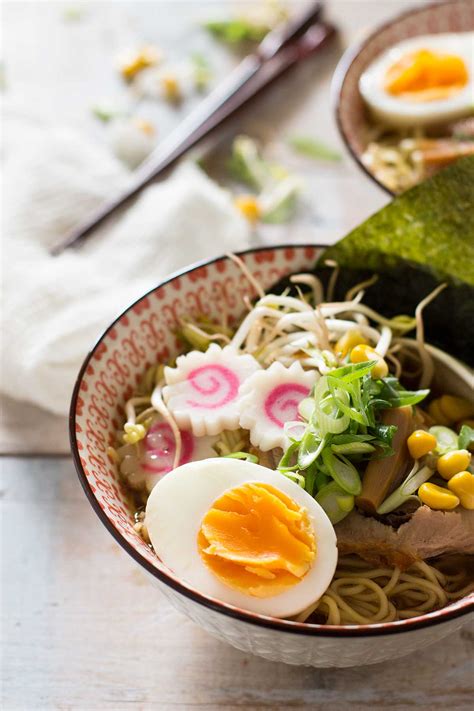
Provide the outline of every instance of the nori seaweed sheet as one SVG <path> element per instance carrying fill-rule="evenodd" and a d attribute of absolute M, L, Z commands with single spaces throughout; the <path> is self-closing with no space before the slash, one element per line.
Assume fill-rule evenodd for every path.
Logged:
<path fill-rule="evenodd" d="M 474 366 L 474 156 L 458 161 L 428 180 L 399 196 L 322 254 L 312 271 L 326 283 L 332 270 L 324 266 L 326 258 L 336 261 L 341 267 L 335 290 L 335 300 L 342 300 L 349 288 L 377 273 L 379 280 L 365 291 L 364 303 L 388 317 L 404 314 L 413 316 L 417 304 L 444 280 L 449 285 L 424 311 L 425 339 L 469 365 Z M 288 279 L 283 279 L 271 289 L 277 293 L 288 287 L 295 293 Z"/>
<path fill-rule="evenodd" d="M 343 239 L 326 251 L 320 262 L 329 258 L 336 260 L 340 265 L 358 269 L 371 269 L 378 272 L 397 266 L 401 260 L 424 267 L 433 273 L 439 281 L 446 279 L 469 284 L 474 287 L 474 155 L 459 160 L 434 176 L 399 196 L 356 228 Z"/>

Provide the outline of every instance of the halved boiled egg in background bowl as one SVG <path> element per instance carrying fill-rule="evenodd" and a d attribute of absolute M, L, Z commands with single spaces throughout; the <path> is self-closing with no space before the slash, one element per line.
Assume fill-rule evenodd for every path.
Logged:
<path fill-rule="evenodd" d="M 470 0 L 448 0 L 423 5 L 409 9 L 378 27 L 360 43 L 347 49 L 336 68 L 332 84 L 336 122 L 346 147 L 361 169 L 382 188 L 394 196 L 416 185 L 448 164 L 474 152 L 474 3 Z"/>
<path fill-rule="evenodd" d="M 425 126 L 457 119 L 474 113 L 474 32 L 459 33 L 445 33 L 415 37 L 402 41 L 381 54 L 362 74 L 359 81 L 359 87 L 361 94 L 374 116 L 388 126 L 403 127 Z"/>
<path fill-rule="evenodd" d="M 156 554 L 169 569 L 201 593 L 255 613 L 276 617 L 291 617 L 306 609 L 321 598 L 331 581 L 337 564 L 336 534 L 322 507 L 301 487 L 279 473 L 251 462 L 229 458 L 218 458 L 193 462 L 180 466 L 158 482 L 148 499 L 145 523 Z"/>

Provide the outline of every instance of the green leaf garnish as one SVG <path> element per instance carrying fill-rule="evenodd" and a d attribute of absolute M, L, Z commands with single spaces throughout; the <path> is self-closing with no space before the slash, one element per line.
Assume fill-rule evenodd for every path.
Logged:
<path fill-rule="evenodd" d="M 261 211 L 261 220 L 266 223 L 278 224 L 285 222 L 293 216 L 302 186 L 302 182 L 296 175 L 290 175 L 284 167 L 265 160 L 261 154 L 257 142 L 248 136 L 241 135 L 236 137 L 233 143 L 231 156 L 227 164 L 230 175 L 236 180 L 248 186 L 259 193 L 258 199 Z"/>
<path fill-rule="evenodd" d="M 307 469 L 316 460 L 326 443 L 324 437 L 308 428 L 299 445 L 298 452 L 298 467 L 301 469 Z"/>
<path fill-rule="evenodd" d="M 304 476 L 303 476 L 297 472 L 293 472 L 289 471 L 284 473 L 284 477 L 285 476 L 293 481 L 298 484 L 301 488 L 305 488 L 305 480 Z"/>
<path fill-rule="evenodd" d="M 323 461 L 327 469 L 337 484 L 347 493 L 354 495 L 360 494 L 361 490 L 361 481 L 357 469 L 344 455 L 336 456 L 329 448 L 325 448 L 322 455 Z"/>
<path fill-rule="evenodd" d="M 463 425 L 460 430 L 458 437 L 458 445 L 459 449 L 471 449 L 474 445 L 474 429 L 467 425 Z"/>
<path fill-rule="evenodd" d="M 455 431 L 445 426 L 435 425 L 430 428 L 429 431 L 437 440 L 436 452 L 440 455 L 444 454 L 449 451 L 454 450 L 459 448 L 459 438 Z"/>
<path fill-rule="evenodd" d="M 296 176 L 288 176 L 275 183 L 272 188 L 261 194 L 260 199 L 260 203 L 262 207 L 262 221 L 266 223 L 277 224 L 283 223 L 290 219 L 295 212 L 299 195 L 301 191 L 302 183 Z"/>
<path fill-rule="evenodd" d="M 288 139 L 289 144 L 297 153 L 316 160 L 340 161 L 342 158 L 341 154 L 322 143 L 308 136 L 293 136 Z"/>
<path fill-rule="evenodd" d="M 317 468 L 314 476 L 313 487 L 311 493 L 313 494 L 315 490 L 318 491 L 328 484 L 331 480 L 330 476 L 324 472 L 321 468 Z"/>
<path fill-rule="evenodd" d="M 265 160 L 262 156 L 257 142 L 248 136 L 244 135 L 239 135 L 233 140 L 231 156 L 227 164 L 230 175 L 236 180 L 258 191 L 269 191 L 283 183 L 288 178 L 294 180 L 294 176 L 290 176 L 287 170 L 282 166 Z M 287 193 L 287 189 L 282 191 Z"/>
<path fill-rule="evenodd" d="M 261 190 L 268 183 L 270 176 L 268 164 L 261 156 L 256 142 L 247 136 L 240 135 L 236 137 L 233 143 L 231 157 L 227 165 L 229 171 L 232 177 L 254 189 Z"/>
<path fill-rule="evenodd" d="M 216 38 L 226 43 L 233 45 L 245 42 L 261 42 L 271 28 L 269 26 L 254 23 L 244 18 L 238 18 L 225 21 L 208 21 L 203 26 Z"/>
<path fill-rule="evenodd" d="M 332 378 L 338 378 L 347 383 L 361 378 L 370 373 L 374 366 L 378 362 L 374 360 L 365 362 L 343 366 L 339 368 L 332 370 L 330 374 Z"/>
<path fill-rule="evenodd" d="M 375 451 L 375 447 L 371 444 L 367 442 L 354 441 L 344 444 L 331 444 L 331 450 L 336 454 L 354 455 L 370 453 Z"/>
<path fill-rule="evenodd" d="M 284 453 L 278 465 L 278 469 L 281 473 L 285 473 L 295 471 L 299 468 L 298 465 L 298 456 L 299 442 L 293 442 L 287 449 Z"/>
<path fill-rule="evenodd" d="M 315 498 L 324 510 L 333 524 L 335 524 L 342 520 L 354 508 L 354 497 L 342 489 L 334 480 L 322 488 L 318 493 Z"/>
<path fill-rule="evenodd" d="M 212 77 L 212 73 L 209 62 L 205 56 L 198 52 L 194 52 L 191 56 L 191 60 L 193 68 L 193 76 L 195 88 L 199 91 L 204 91 L 207 87 Z"/>
<path fill-rule="evenodd" d="M 399 487 L 387 498 L 383 502 L 377 509 L 378 515 L 383 515 L 395 510 L 412 498 L 413 498 L 419 487 L 433 476 L 433 470 L 426 466 L 420 469 L 416 469 L 417 465 L 413 468 Z"/>
<path fill-rule="evenodd" d="M 334 523 L 340 520 L 353 508 L 353 498 L 361 492 L 361 478 L 357 466 L 362 460 L 386 457 L 393 454 L 392 441 L 397 427 L 380 423 L 380 412 L 403 403 L 419 402 L 429 391 L 405 391 L 395 377 L 391 376 L 381 379 L 373 379 L 371 373 L 376 361 L 346 365 L 333 370 L 318 380 L 311 396 L 302 401 L 299 412 L 306 424 L 304 434 L 293 441 L 284 454 L 278 468 L 280 472 L 295 478 L 297 474 L 304 479 L 304 488 L 319 501 L 320 493 L 323 506 Z"/>
<path fill-rule="evenodd" d="M 78 5 L 72 5 L 67 7 L 63 11 L 63 20 L 71 22 L 76 22 L 82 20 L 85 13 L 85 8 Z"/>
<path fill-rule="evenodd" d="M 390 407 L 400 407 L 417 404 L 427 397 L 429 393 L 429 389 L 424 389 L 416 391 L 405 391 L 396 377 L 388 377 L 383 379 L 383 385 L 379 392 L 379 397 L 383 400 L 388 402 Z"/>
<path fill-rule="evenodd" d="M 104 123 L 108 123 L 110 121 L 123 115 L 123 113 L 104 104 L 97 104 L 92 107 L 91 110 L 94 116 Z"/>

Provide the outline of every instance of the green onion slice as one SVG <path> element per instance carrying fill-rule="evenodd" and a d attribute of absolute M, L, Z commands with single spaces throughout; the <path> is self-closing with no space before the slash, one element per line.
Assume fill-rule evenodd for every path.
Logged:
<path fill-rule="evenodd" d="M 342 520 L 354 507 L 354 497 L 345 491 L 335 482 L 331 482 L 322 488 L 318 493 L 315 498 L 324 510 L 331 522 L 335 524 Z"/>
<path fill-rule="evenodd" d="M 437 441 L 436 452 L 441 455 L 449 451 L 458 449 L 458 435 L 451 429 L 445 426 L 434 426 L 429 429 L 429 433 L 435 437 Z"/>
<path fill-rule="evenodd" d="M 381 515 L 389 513 L 398 508 L 406 502 L 411 499 L 420 486 L 431 478 L 434 472 L 429 467 L 425 466 L 418 470 L 412 470 L 401 485 L 386 499 L 382 503 L 377 509 L 377 513 Z"/>
<path fill-rule="evenodd" d="M 303 437 L 299 445 L 298 460 L 298 468 L 305 469 L 311 465 L 319 456 L 326 443 L 325 438 L 311 430 L 308 430 Z"/>
<path fill-rule="evenodd" d="M 336 390 L 336 398 L 330 390 L 327 376 L 323 376 L 317 383 L 314 396 L 316 401 L 316 406 L 312 418 L 320 429 L 322 435 L 330 434 L 338 434 L 344 431 L 348 427 L 350 420 L 349 416 L 341 411 L 340 402 L 347 406 L 350 401 L 348 393 L 343 390 Z"/>
<path fill-rule="evenodd" d="M 474 429 L 467 425 L 462 425 L 459 433 L 458 442 L 458 449 L 471 449 L 474 444 Z"/>
<path fill-rule="evenodd" d="M 314 411 L 315 407 L 315 400 L 311 397 L 307 397 L 300 402 L 298 406 L 298 411 L 301 417 L 306 421 L 310 421 Z"/>
<path fill-rule="evenodd" d="M 374 446 L 366 442 L 356 442 L 341 444 L 331 444 L 331 450 L 337 455 L 341 454 L 348 455 L 355 455 L 369 453 L 375 450 Z"/>
<path fill-rule="evenodd" d="M 353 495 L 358 495 L 361 491 L 361 482 L 359 474 L 356 468 L 344 455 L 337 456 L 328 448 L 324 448 L 322 455 L 323 461 L 329 472 L 337 484 L 346 492 Z"/>

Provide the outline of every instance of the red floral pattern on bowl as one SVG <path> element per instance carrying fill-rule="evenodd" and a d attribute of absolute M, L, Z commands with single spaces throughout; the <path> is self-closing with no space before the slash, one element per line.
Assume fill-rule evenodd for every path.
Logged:
<path fill-rule="evenodd" d="M 375 30 L 363 42 L 351 47 L 345 52 L 338 65 L 334 75 L 332 91 L 334 99 L 337 124 L 342 137 L 350 153 L 362 170 L 367 174 L 383 189 L 393 195 L 362 163 L 361 157 L 366 147 L 366 136 L 369 125 L 366 108 L 359 91 L 359 79 L 367 67 L 386 49 L 406 39 L 426 34 L 435 34 L 447 32 L 466 32 L 474 29 L 474 0 L 448 0 L 450 1 L 421 6 L 403 13 Z"/>
<path fill-rule="evenodd" d="M 151 363 L 164 362 L 179 353 L 174 332 L 181 316 L 203 314 L 216 318 L 226 313 L 234 323 L 245 313 L 244 296 L 255 297 L 253 289 L 236 264 L 227 257 L 222 257 L 173 276 L 137 301 L 106 330 L 84 362 L 78 377 L 71 404 L 70 423 L 71 446 L 78 475 L 89 501 L 103 523 L 123 548 L 149 575 L 176 607 L 213 634 L 241 649 L 280 661 L 317 666 L 348 666 L 400 656 L 443 636 L 464 622 L 469 603 L 466 599 L 452 604 L 443 610 L 412 620 L 395 623 L 355 627 L 310 625 L 256 615 L 204 596 L 180 581 L 164 566 L 136 532 L 127 494 L 114 466 L 107 456 L 107 448 L 114 443 L 115 433 L 124 416 L 124 403 L 131 395 L 137 382 Z M 264 289 L 268 289 L 283 276 L 311 268 L 322 249 L 312 245 L 259 248 L 240 255 L 246 266 Z M 402 638 L 404 642 L 394 643 L 394 637 Z M 373 635 L 378 635 L 377 644 L 372 639 Z"/>

